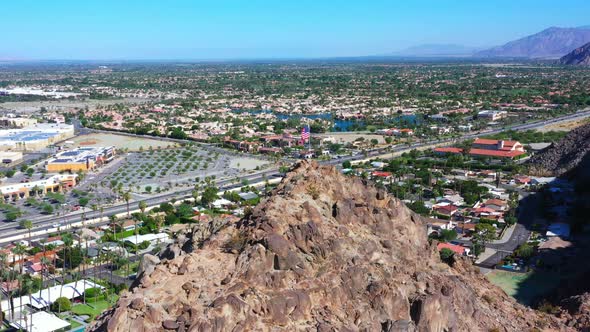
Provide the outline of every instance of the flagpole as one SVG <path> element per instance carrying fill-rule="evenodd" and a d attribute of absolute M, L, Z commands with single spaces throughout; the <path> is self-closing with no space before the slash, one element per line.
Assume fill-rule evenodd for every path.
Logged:
<path fill-rule="evenodd" d="M 307 131 L 309 134 L 309 151 L 311 151 L 311 128 L 308 124 L 307 127 Z"/>

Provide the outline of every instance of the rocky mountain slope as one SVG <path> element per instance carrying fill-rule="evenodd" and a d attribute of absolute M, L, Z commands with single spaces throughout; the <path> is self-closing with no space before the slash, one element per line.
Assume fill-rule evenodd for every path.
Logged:
<path fill-rule="evenodd" d="M 441 261 L 435 245 L 428 243 L 425 224 L 401 202 L 380 189 L 364 184 L 362 179 L 346 177 L 334 168 L 319 166 L 314 163 L 302 162 L 289 172 L 279 186 L 245 218 L 235 225 L 202 226 L 182 237 L 159 257 L 146 256 L 137 285 L 121 297 L 115 308 L 104 314 L 90 330 L 97 331 L 408 331 L 497 331 L 569 330 L 556 319 L 520 305 L 486 280 L 475 267 L 459 258 L 452 268 Z"/>
<path fill-rule="evenodd" d="M 586 124 L 575 129 L 568 133 L 565 137 L 548 148 L 544 151 L 535 155 L 529 160 L 528 164 L 531 168 L 533 173 L 540 175 L 547 175 L 560 176 L 568 172 L 576 167 L 590 151 L 590 124 Z"/>
<path fill-rule="evenodd" d="M 576 48 L 590 42 L 590 27 L 585 26 L 576 28 L 566 28 L 552 27 L 535 34 L 486 50 L 481 51 L 476 53 L 475 56 L 480 57 L 514 57 L 537 58 L 559 58 L 570 52 Z"/>
<path fill-rule="evenodd" d="M 579 65 L 590 66 L 590 42 L 578 48 L 577 48 L 560 59 L 560 64 L 569 65 Z"/>

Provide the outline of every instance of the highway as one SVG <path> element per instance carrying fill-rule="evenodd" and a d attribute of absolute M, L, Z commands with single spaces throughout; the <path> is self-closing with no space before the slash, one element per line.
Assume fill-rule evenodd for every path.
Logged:
<path fill-rule="evenodd" d="M 457 141 L 495 134 L 507 130 L 529 130 L 555 123 L 569 121 L 590 116 L 590 108 L 552 119 L 516 125 L 508 127 L 468 134 L 458 138 L 420 142 L 409 145 L 400 145 L 393 147 L 374 149 L 363 153 L 320 162 L 327 165 L 336 165 L 346 161 L 359 161 L 387 154 L 399 153 L 429 146 L 449 144 Z M 76 211 L 64 216 L 40 216 L 33 218 L 28 218 L 34 223 L 33 233 L 37 232 L 42 233 L 32 237 L 37 238 L 46 237 L 48 232 L 54 232 L 59 230 L 52 226 L 57 223 L 62 223 L 62 229 L 66 229 L 68 225 L 82 222 L 82 211 Z M 20 229 L 18 223 L 5 222 L 0 225 L 0 245 L 10 242 L 17 236 L 27 239 L 28 230 Z M 150 207 L 175 199 L 180 200 L 191 197 L 192 189 L 178 191 L 154 196 L 143 200 Z M 246 179 L 250 183 L 258 183 L 266 180 L 281 177 L 277 168 L 242 176 L 240 180 Z M 103 215 L 107 216 L 126 213 L 127 205 L 122 202 L 104 208 Z M 242 184 L 235 184 L 235 179 L 226 179 L 216 182 L 221 191 L 237 188 Z M 86 219 L 96 219 L 100 217 L 100 212 L 86 212 Z M 130 202 L 130 209 L 136 210 L 138 201 Z M 92 224 L 99 225 L 107 224 L 108 220 Z M 85 128 L 81 130 L 89 130 Z M 180 141 L 185 143 L 188 141 Z"/>

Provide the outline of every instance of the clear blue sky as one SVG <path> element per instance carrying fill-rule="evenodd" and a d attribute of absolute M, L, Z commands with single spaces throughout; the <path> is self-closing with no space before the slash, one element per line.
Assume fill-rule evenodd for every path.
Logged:
<path fill-rule="evenodd" d="M 453 43 L 471 46 L 491 46 L 537 32 L 551 26 L 573 27 L 590 24 L 590 0 L 360 0 L 356 1 L 336 0 L 165 0 L 5 0 L 0 4 L 0 58 L 39 59 L 218 59 L 353 56 L 383 54 L 420 44 L 435 43 Z"/>

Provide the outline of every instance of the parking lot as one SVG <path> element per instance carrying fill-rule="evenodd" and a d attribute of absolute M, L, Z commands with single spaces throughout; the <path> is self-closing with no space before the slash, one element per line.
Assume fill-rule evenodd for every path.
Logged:
<path fill-rule="evenodd" d="M 172 190 L 179 187 L 193 186 L 208 177 L 222 178 L 236 176 L 246 171 L 262 168 L 267 162 L 263 160 L 247 157 L 237 157 L 227 153 L 214 152 L 197 145 L 187 145 L 187 146 L 170 149 L 150 149 L 139 152 L 129 153 L 123 157 L 125 159 L 117 170 L 103 180 L 108 186 L 143 194 L 156 193 Z"/>

